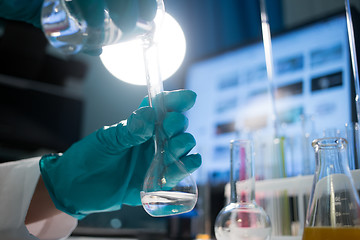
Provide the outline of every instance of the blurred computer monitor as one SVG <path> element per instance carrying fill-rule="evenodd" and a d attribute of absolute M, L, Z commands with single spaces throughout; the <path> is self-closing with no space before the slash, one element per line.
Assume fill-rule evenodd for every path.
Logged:
<path fill-rule="evenodd" d="M 313 171 L 315 162 L 311 162 L 311 146 L 307 147 L 309 151 L 304 151 L 304 141 L 305 134 L 309 138 L 321 137 L 325 134 L 344 134 L 337 131 L 343 131 L 345 123 L 351 123 L 354 118 L 354 93 L 352 71 L 345 13 L 343 12 L 294 28 L 285 31 L 272 37 L 272 47 L 274 68 L 273 77 L 276 115 L 270 100 L 269 88 L 263 43 L 259 40 L 196 62 L 190 66 L 186 81 L 186 87 L 195 91 L 198 96 L 195 106 L 188 112 L 188 116 L 190 125 L 188 131 L 195 135 L 197 142 L 195 151 L 202 154 L 204 164 L 195 175 L 199 183 L 207 181 L 214 185 L 229 181 L 230 152 L 229 147 L 230 140 L 237 138 L 250 138 L 255 141 L 257 156 L 255 166 L 256 178 L 261 179 L 271 177 L 271 160 L 269 160 L 271 153 L 267 145 L 274 135 L 273 115 L 277 119 L 280 127 L 277 131 L 279 135 L 285 136 L 286 140 L 285 167 L 287 176 L 293 176 Z M 310 162 L 308 167 L 303 161 L 307 157 Z"/>

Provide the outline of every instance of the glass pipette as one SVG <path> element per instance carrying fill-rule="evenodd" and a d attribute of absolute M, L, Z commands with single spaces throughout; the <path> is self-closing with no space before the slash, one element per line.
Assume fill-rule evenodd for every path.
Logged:
<path fill-rule="evenodd" d="M 277 137 L 279 133 L 278 131 L 279 129 L 278 119 L 276 106 L 275 99 L 275 92 L 276 90 L 274 85 L 273 76 L 273 69 L 274 71 L 273 62 L 272 46 L 271 39 L 271 35 L 268 17 L 266 9 L 265 0 L 260 0 L 261 23 L 262 28 L 263 46 L 264 44 L 265 58 L 266 65 L 268 80 L 268 87 L 269 91 L 272 110 L 272 119 L 274 127 L 275 136 Z"/>
<path fill-rule="evenodd" d="M 265 54 L 265 58 L 268 80 L 268 85 L 272 110 L 272 118 L 274 130 L 273 148 L 274 154 L 275 165 L 275 169 L 278 168 L 282 169 L 282 173 L 278 174 L 275 170 L 271 173 L 275 175 L 272 177 L 286 177 L 285 170 L 286 169 L 285 162 L 285 151 L 284 147 L 285 141 L 285 137 L 280 134 L 280 124 L 277 111 L 275 98 L 275 94 L 276 88 L 274 84 L 273 72 L 274 72 L 273 58 L 271 36 L 270 26 L 268 16 L 266 9 L 266 5 L 265 0 L 260 0 L 260 7 L 261 19 L 263 42 Z M 282 233 L 280 234 L 289 235 L 290 233 L 290 223 L 289 200 L 286 191 L 281 194 L 280 199 L 275 199 L 273 203 L 280 203 L 283 207 L 280 219 L 275 219 L 282 224 L 277 224 L 283 228 L 278 230 L 273 231 L 277 234 Z"/>
<path fill-rule="evenodd" d="M 352 65 L 353 69 L 353 73 L 355 88 L 355 94 L 356 94 L 355 98 L 355 102 L 357 113 L 357 121 L 360 121 L 360 101 L 359 97 L 360 91 L 359 81 L 358 66 L 357 59 L 355 42 L 353 26 L 351 12 L 349 0 L 345 0 L 345 6 L 347 23 L 347 27 L 348 35 L 350 50 Z"/>

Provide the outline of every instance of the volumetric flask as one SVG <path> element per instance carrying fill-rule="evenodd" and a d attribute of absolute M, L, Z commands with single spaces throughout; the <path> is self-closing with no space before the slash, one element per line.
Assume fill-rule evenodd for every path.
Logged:
<path fill-rule="evenodd" d="M 270 239 L 271 233 L 271 223 L 269 217 L 262 207 L 259 206 L 255 201 L 255 182 L 253 166 L 253 153 L 251 140 L 233 140 L 230 145 L 231 149 L 230 166 L 230 204 L 224 207 L 219 213 L 216 219 L 215 226 L 215 234 L 217 240 L 266 240 Z"/>
<path fill-rule="evenodd" d="M 188 212 L 192 210 L 197 202 L 198 192 L 196 183 L 189 172 L 186 169 L 183 163 L 176 158 L 168 149 L 169 140 L 164 132 L 162 125 L 163 120 L 166 114 L 164 99 L 163 83 L 160 74 L 158 60 L 157 37 L 150 34 L 143 37 L 145 68 L 148 90 L 150 106 L 154 108 L 156 115 L 156 122 L 154 138 L 155 146 L 154 158 L 148 170 L 144 180 L 143 189 L 141 192 L 141 198 L 142 204 L 146 212 L 152 216 L 159 217 L 179 214 Z"/>
<path fill-rule="evenodd" d="M 360 205 L 358 193 L 356 192 L 348 164 L 348 159 L 347 142 L 344 138 L 333 137 L 314 140 L 312 144 L 315 152 L 316 166 L 311 194 L 310 196 L 303 237 L 303 240 L 318 239 L 325 239 L 329 240 L 336 239 L 360 239 Z"/>

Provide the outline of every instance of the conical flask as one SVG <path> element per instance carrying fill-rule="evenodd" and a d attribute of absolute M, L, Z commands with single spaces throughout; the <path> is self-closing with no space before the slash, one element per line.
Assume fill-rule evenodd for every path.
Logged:
<path fill-rule="evenodd" d="M 185 168 L 183 164 L 170 153 L 166 151 L 168 142 L 164 135 L 159 124 L 156 129 L 155 140 L 155 152 L 153 162 L 148 170 L 144 181 L 143 190 L 141 193 L 141 198 L 142 204 L 147 213 L 155 217 L 174 215 L 188 212 L 192 210 L 197 202 L 198 192 L 196 183 L 189 172 Z"/>
<path fill-rule="evenodd" d="M 157 35 L 150 34 L 143 37 L 143 47 L 145 68 L 150 106 L 154 108 L 156 115 L 156 121 L 154 138 L 155 146 L 155 150 L 154 157 L 145 177 L 141 194 L 141 199 L 143 207 L 148 214 L 155 217 L 174 215 L 188 212 L 192 210 L 197 202 L 198 192 L 196 183 L 181 161 L 180 161 L 167 150 L 169 142 L 164 132 L 162 125 L 166 112 L 162 79 L 160 75 L 159 64 Z M 158 4 L 163 6 L 162 0 L 157 0 Z"/>
<path fill-rule="evenodd" d="M 221 210 L 218 215 L 215 222 L 215 234 L 217 240 L 248 240 L 252 239 L 261 240 L 266 240 L 270 239 L 271 233 L 271 223 L 269 217 L 262 207 L 257 204 L 255 200 L 255 182 L 253 166 L 253 153 L 251 140 L 233 140 L 230 144 L 231 151 L 230 162 L 230 203 Z"/>
<path fill-rule="evenodd" d="M 347 140 L 335 137 L 333 138 L 324 138 L 314 140 L 312 144 L 315 152 L 316 168 L 307 213 L 303 237 L 302 240 L 317 239 L 325 239 L 329 240 L 336 239 L 360 239 L 360 207 L 359 196 L 355 189 L 352 177 L 349 170 L 348 161 Z"/>

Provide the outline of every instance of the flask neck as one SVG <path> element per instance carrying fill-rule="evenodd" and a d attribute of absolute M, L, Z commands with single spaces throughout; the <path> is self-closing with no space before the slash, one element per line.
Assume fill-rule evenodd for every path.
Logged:
<path fill-rule="evenodd" d="M 348 161 L 347 143 L 345 139 L 339 138 L 324 138 L 322 139 L 314 140 L 313 145 L 315 151 L 316 169 L 315 173 L 318 177 L 319 180 L 330 175 L 335 174 L 347 174 L 350 178 L 350 172 L 349 168 Z"/>
<path fill-rule="evenodd" d="M 230 186 L 231 196 L 230 200 L 232 203 L 251 202 L 255 202 L 255 181 L 253 169 L 253 154 L 252 145 L 250 141 L 246 140 L 238 140 L 236 141 L 232 141 L 230 147 L 231 147 L 230 168 Z"/>

